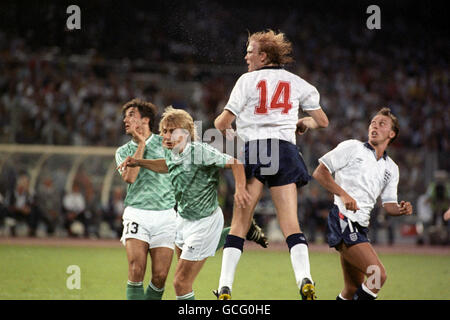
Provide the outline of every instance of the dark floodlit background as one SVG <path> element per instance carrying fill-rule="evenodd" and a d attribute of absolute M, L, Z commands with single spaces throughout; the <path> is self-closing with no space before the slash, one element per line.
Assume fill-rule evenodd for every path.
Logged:
<path fill-rule="evenodd" d="M 399 200 L 410 200 L 416 208 L 413 216 L 391 219 L 377 206 L 371 223 L 372 241 L 391 244 L 395 242 L 448 243 L 448 227 L 441 217 L 450 202 L 449 169 L 450 123 L 449 100 L 449 30 L 443 2 L 432 1 L 262 1 L 94 1 L 73 3 L 64 1 L 9 1 L 0 3 L 0 235 L 117 237 L 120 233 L 120 219 L 126 187 L 115 170 L 114 150 L 130 139 L 124 133 L 120 108 L 124 103 L 136 97 L 154 102 L 161 110 L 168 105 L 185 109 L 207 129 L 226 104 L 230 92 L 237 78 L 247 70 L 244 59 L 247 34 L 269 28 L 284 32 L 293 43 L 295 63 L 286 67 L 317 87 L 321 95 L 321 103 L 330 120 L 330 127 L 308 133 L 296 141 L 312 173 L 317 164 L 317 158 L 347 138 L 366 139 L 369 120 L 378 109 L 388 106 L 400 119 L 400 135 L 387 152 L 400 167 Z M 313 181 L 299 192 L 299 217 L 310 242 L 324 242 L 324 225 L 333 198 Z M 280 239 L 270 198 L 265 196 L 256 210 L 256 218 L 272 239 Z M 221 205 L 228 223 L 232 215 L 233 183 L 231 173 L 225 172 L 219 189 Z M 381 30 L 370 30 L 366 27 L 367 7 L 375 3 L 381 8 Z M 68 30 L 66 7 L 75 3 L 81 8 L 81 30 Z"/>

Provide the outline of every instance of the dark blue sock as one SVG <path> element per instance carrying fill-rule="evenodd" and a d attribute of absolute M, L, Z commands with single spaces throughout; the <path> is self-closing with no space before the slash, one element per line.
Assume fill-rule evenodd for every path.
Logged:
<path fill-rule="evenodd" d="M 354 295 L 353 300 L 374 300 L 377 298 L 373 296 L 365 291 L 362 287 L 362 285 L 360 285 Z"/>
<path fill-rule="evenodd" d="M 241 238 L 240 237 L 228 234 L 225 242 L 224 249 L 230 247 L 236 248 L 243 252 L 243 248 L 245 239 Z"/>
<path fill-rule="evenodd" d="M 308 245 L 306 238 L 303 233 L 297 233 L 289 235 L 286 239 L 286 242 L 290 251 L 292 247 L 298 244 L 303 244 Z"/>

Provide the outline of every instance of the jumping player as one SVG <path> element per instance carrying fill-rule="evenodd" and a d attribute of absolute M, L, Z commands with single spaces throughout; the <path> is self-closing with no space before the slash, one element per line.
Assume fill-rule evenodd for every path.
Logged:
<path fill-rule="evenodd" d="M 234 198 L 236 207 L 246 207 L 250 199 L 246 189 L 246 183 L 244 166 L 231 156 L 222 153 L 207 144 L 194 141 L 190 142 L 191 138 L 195 140 L 196 134 L 193 119 L 186 111 L 167 107 L 160 122 L 160 131 L 165 149 L 164 158 L 153 160 L 129 158 L 124 162 L 122 166 L 141 167 L 160 173 L 167 173 L 174 188 L 175 196 L 178 206 L 178 212 L 176 220 L 176 237 L 175 241 L 178 260 L 174 278 L 174 286 L 177 299 L 184 300 L 194 300 L 193 284 L 202 267 L 209 256 L 214 256 L 224 223 L 222 211 L 218 204 L 217 191 L 220 168 L 231 168 L 235 181 L 235 194 Z"/>
<path fill-rule="evenodd" d="M 320 163 L 313 173 L 313 177 L 326 189 L 334 194 L 335 204 L 328 217 L 327 234 L 327 240 L 330 247 L 334 247 L 340 254 L 342 268 L 344 276 L 344 288 L 338 296 L 336 300 L 374 300 L 386 279 L 386 272 L 384 267 L 370 243 L 367 235 L 371 211 L 380 195 L 384 209 L 392 216 L 411 215 L 413 210 L 411 203 L 403 201 L 397 204 L 397 187 L 399 179 L 399 171 L 398 167 L 385 151 L 390 143 L 392 143 L 399 133 L 399 124 L 397 119 L 391 112 L 389 108 L 382 108 L 371 121 L 368 130 L 368 142 L 363 142 L 356 140 L 348 140 L 343 142 L 319 159 Z"/>
<path fill-rule="evenodd" d="M 245 235 L 250 225 L 254 210 L 263 190 L 264 184 L 268 184 L 276 210 L 280 226 L 290 251 L 291 260 L 298 288 L 303 299 L 315 299 L 315 288 L 310 272 L 308 248 L 306 239 L 300 228 L 297 215 L 297 188 L 306 184 L 311 178 L 296 145 L 295 133 L 302 134 L 309 129 L 324 128 L 328 126 L 328 119 L 319 103 L 320 96 L 316 88 L 298 76 L 285 70 L 282 66 L 293 61 L 291 55 L 292 45 L 283 34 L 270 31 L 251 34 L 248 38 L 246 60 L 249 72 L 242 75 L 237 81 L 223 112 L 215 119 L 215 127 L 228 137 L 233 133 L 232 124 L 235 119 L 237 135 L 245 141 L 245 168 L 248 190 L 251 200 L 250 205 L 244 208 L 234 207 L 230 233 L 227 237 L 224 248 L 221 273 L 217 295 L 219 299 L 230 299 L 236 268 L 243 250 Z M 299 106 L 311 116 L 299 119 Z"/>

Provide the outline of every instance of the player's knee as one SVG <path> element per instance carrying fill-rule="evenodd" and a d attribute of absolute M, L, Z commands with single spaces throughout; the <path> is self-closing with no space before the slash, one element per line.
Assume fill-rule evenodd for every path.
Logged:
<path fill-rule="evenodd" d="M 190 290 L 188 281 L 181 275 L 176 275 L 174 278 L 173 283 L 176 294 L 180 295 L 184 293 L 186 293 L 191 291 L 193 290 Z"/>
<path fill-rule="evenodd" d="M 152 282 L 156 287 L 160 288 L 164 287 L 167 277 L 167 273 L 165 272 L 154 272 L 152 275 Z"/>
<path fill-rule="evenodd" d="M 131 260 L 129 264 L 129 271 L 131 275 L 134 279 L 141 279 L 144 277 L 145 269 L 143 265 L 139 262 L 135 260 Z"/>
<path fill-rule="evenodd" d="M 380 288 L 384 284 L 387 278 L 387 274 L 385 268 L 384 269 L 383 265 L 379 265 L 378 268 L 379 266 L 379 274 L 380 284 Z"/>
<path fill-rule="evenodd" d="M 381 265 L 375 265 L 368 269 L 367 278 L 367 283 L 372 285 L 374 289 L 381 289 L 387 278 L 387 276 L 385 268 Z"/>

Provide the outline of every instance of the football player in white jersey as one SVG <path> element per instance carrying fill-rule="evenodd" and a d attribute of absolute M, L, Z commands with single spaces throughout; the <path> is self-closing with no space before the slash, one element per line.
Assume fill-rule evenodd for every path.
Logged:
<path fill-rule="evenodd" d="M 328 126 L 328 119 L 318 102 L 320 97 L 316 88 L 298 76 L 283 69 L 283 65 L 292 62 L 292 45 L 283 34 L 269 30 L 249 35 L 245 59 L 248 65 L 248 71 L 237 80 L 225 109 L 215 120 L 215 127 L 228 137 L 234 134 L 232 123 L 236 119 L 236 133 L 245 143 L 245 165 L 248 190 L 251 196 L 251 204 L 245 208 L 234 207 L 230 233 L 227 238 L 224 248 L 221 273 L 217 295 L 219 299 L 230 299 L 234 274 L 242 252 L 245 236 L 252 220 L 254 209 L 267 182 L 276 210 L 280 226 L 289 248 L 296 281 L 303 299 L 315 299 L 315 289 L 310 272 L 308 248 L 306 239 L 300 229 L 297 214 L 297 188 L 307 183 L 311 178 L 296 145 L 296 133 L 303 134 L 308 129 L 324 128 Z M 311 116 L 299 119 L 299 106 Z"/>
<path fill-rule="evenodd" d="M 411 203 L 402 201 L 398 204 L 397 199 L 397 187 L 399 179 L 399 172 L 398 167 L 385 151 L 388 146 L 397 137 L 399 130 L 398 119 L 392 114 L 389 108 L 382 108 L 371 120 L 368 131 L 368 142 L 364 143 L 357 140 L 346 140 L 319 159 L 320 163 L 314 172 L 313 177 L 326 189 L 334 194 L 335 204 L 328 217 L 327 234 L 327 239 L 329 246 L 339 250 L 344 277 L 344 288 L 338 296 L 336 300 L 373 300 L 386 280 L 386 272 L 384 267 L 370 243 L 367 236 L 370 214 L 379 196 L 387 213 L 393 216 L 411 215 L 413 210 Z"/>

